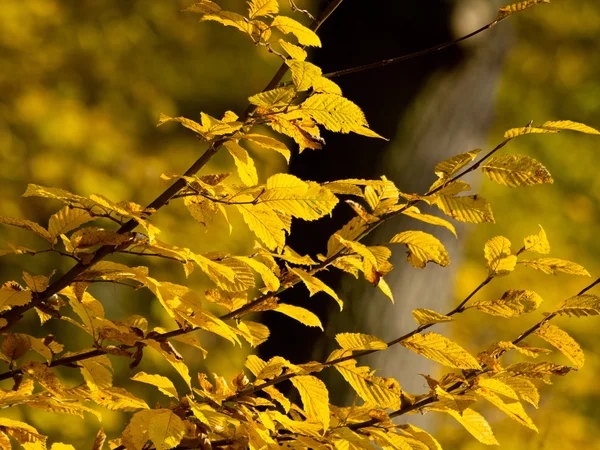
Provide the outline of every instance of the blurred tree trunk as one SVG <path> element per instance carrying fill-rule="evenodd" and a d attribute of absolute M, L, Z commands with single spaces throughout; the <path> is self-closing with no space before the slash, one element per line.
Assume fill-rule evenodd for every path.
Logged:
<path fill-rule="evenodd" d="M 402 63 L 336 79 L 345 95 L 362 107 L 373 130 L 389 138 L 389 142 L 350 136 L 325 134 L 327 145 L 319 152 L 306 152 L 292 161 L 291 172 L 302 178 L 322 181 L 346 178 L 378 178 L 384 174 L 404 192 L 424 192 L 435 179 L 433 169 L 436 163 L 448 157 L 486 145 L 488 131 L 492 123 L 496 88 L 506 48 L 506 30 L 493 29 L 460 47 L 455 47 Z M 302 305 L 319 314 L 325 326 L 325 332 L 303 329 L 297 323 L 267 314 L 264 319 L 272 332 L 272 338 L 259 348 L 262 357 L 281 355 L 295 362 L 326 359 L 337 332 L 357 332 L 373 334 L 388 341 L 416 327 L 410 311 L 418 307 L 432 308 L 444 312 L 453 301 L 452 279 L 460 259 L 460 243 L 445 229 L 424 226 L 410 218 L 395 218 L 368 237 L 368 244 L 381 243 L 403 230 L 418 229 L 434 232 L 447 247 L 453 263 L 447 269 L 431 265 L 424 270 L 415 269 L 407 263 L 404 249 L 396 246 L 392 259 L 395 269 L 386 279 L 392 288 L 396 301 L 395 305 L 363 279 L 358 280 L 332 272 L 319 276 L 337 290 L 346 304 L 343 312 L 323 293 L 309 300 L 305 287 L 299 285 L 282 296 L 283 302 Z M 476 0 L 456 2 L 454 6 L 443 0 L 429 0 L 420 2 L 344 2 L 322 30 L 323 49 L 315 54 L 316 63 L 328 72 L 418 51 L 473 31 L 492 19 L 496 11 L 487 4 Z M 428 362 L 399 347 L 360 361 L 380 370 L 382 375 L 396 377 L 406 391 L 421 391 L 423 382 L 414 374 L 431 372 Z M 348 205 L 342 204 L 335 209 L 333 220 L 320 220 L 317 224 L 294 222 L 290 245 L 300 253 L 324 253 L 326 239 L 354 215 Z M 343 383 L 336 383 L 342 388 L 331 397 L 340 399 L 348 393 Z M 467 18 L 457 22 L 453 31 L 452 17 Z M 328 372 L 324 376 L 339 376 Z"/>

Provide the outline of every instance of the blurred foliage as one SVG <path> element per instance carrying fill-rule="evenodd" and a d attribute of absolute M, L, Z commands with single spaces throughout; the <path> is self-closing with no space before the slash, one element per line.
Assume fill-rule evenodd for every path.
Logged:
<path fill-rule="evenodd" d="M 278 58 L 252 46 L 241 33 L 234 33 L 217 24 L 197 24 L 198 17 L 180 12 L 191 1 L 96 0 L 4 0 L 0 9 L 0 157 L 0 211 L 5 215 L 27 218 L 43 224 L 60 205 L 52 201 L 20 198 L 28 183 L 60 187 L 82 195 L 101 193 L 114 201 L 129 200 L 146 205 L 165 189 L 158 176 L 164 172 L 182 173 L 204 150 L 206 146 L 179 126 L 155 127 L 160 113 L 198 118 L 200 110 L 219 117 L 228 109 L 241 114 L 247 106 L 247 97 L 261 91 L 279 66 Z M 161 230 L 161 240 L 200 251 L 223 250 L 242 255 L 251 253 L 253 239 L 244 224 L 239 226 L 234 240 L 225 224 L 204 231 L 181 204 L 172 203 L 167 214 L 157 214 L 156 223 Z M 89 448 L 100 425 L 93 416 L 83 419 L 24 408 L 11 408 L 11 417 L 24 420 L 56 440 L 72 443 L 77 448 Z M 104 302 L 108 317 L 124 317 L 134 313 L 155 319 L 151 326 L 171 327 L 157 302 L 147 292 L 132 293 L 130 287 L 91 286 L 91 293 Z M 208 333 L 199 333 L 199 339 L 212 355 L 206 363 L 189 358 L 191 370 L 219 373 L 231 379 L 235 367 L 241 367 L 248 348 L 233 347 Z M 57 277 L 72 266 L 72 260 L 58 261 L 55 256 L 41 255 L 34 258 L 26 256 L 5 256 L 0 262 L 3 278 L 20 280 L 23 270 L 36 274 L 47 274 L 57 267 Z M 74 327 L 54 327 L 50 322 L 40 332 L 53 334 L 71 350 L 80 349 L 92 339 Z M 185 277 L 179 263 L 144 260 L 155 277 L 181 283 Z M 39 239 L 11 226 L 0 228 L 0 248 L 6 241 L 39 249 Z M 152 388 L 128 380 L 126 375 L 114 381 L 151 403 L 166 400 Z M 180 376 L 150 351 L 139 369 L 171 376 L 179 387 Z M 106 411 L 103 425 L 109 437 L 121 432 L 130 414 Z M 284 168 L 285 160 L 269 157 L 255 148 L 260 177 Z M 231 171 L 231 160 L 219 154 L 205 171 L 215 173 Z M 207 279 L 197 270 L 185 284 L 194 289 L 207 287 Z M 83 381 L 70 368 L 58 371 L 67 384 L 75 385 Z M 39 326 L 38 318 L 30 314 L 15 331 Z M 244 1 L 220 1 L 231 10 L 245 9 Z M 115 360 L 115 373 L 127 374 L 126 363 Z M 192 354 L 190 347 L 179 347 L 184 357 Z M 123 262 L 136 265 L 135 257 Z M 233 216 L 234 225 L 242 219 Z"/>
<path fill-rule="evenodd" d="M 509 144 L 505 153 L 526 154 L 542 162 L 553 176 L 555 184 L 516 190 L 485 182 L 480 193 L 491 201 L 497 223 L 473 227 L 467 242 L 466 260 L 458 275 L 457 299 L 463 298 L 487 276 L 482 249 L 488 239 L 499 234 L 508 237 L 517 251 L 525 235 L 537 232 L 539 223 L 545 228 L 554 256 L 581 263 L 596 279 L 600 274 L 600 242 L 597 237 L 600 214 L 600 178 L 598 174 L 598 142 L 590 136 L 561 134 L 553 137 L 532 135 Z M 500 142 L 503 131 L 514 126 L 523 126 L 533 119 L 535 125 L 562 117 L 596 126 L 600 124 L 600 29 L 600 3 L 594 0 L 556 1 L 521 15 L 511 23 L 516 38 L 505 67 L 499 93 L 496 125 L 490 137 L 490 147 Z M 566 329 L 582 346 L 586 354 L 586 363 L 581 371 L 556 380 L 553 386 L 540 389 L 542 397 L 539 411 L 529 411 L 540 431 L 539 435 L 522 427 L 515 427 L 515 423 L 496 411 L 485 411 L 502 447 L 546 450 L 588 448 L 596 447 L 600 441 L 599 411 L 600 391 L 595 380 L 600 368 L 598 353 L 597 325 L 593 321 L 561 320 L 555 324 Z M 507 279 L 495 279 L 476 299 L 498 299 L 506 289 L 527 287 L 539 293 L 545 301 L 547 311 L 588 284 L 591 280 L 565 275 L 550 276 L 520 268 Z M 516 320 L 504 321 L 467 313 L 462 317 L 453 329 L 462 342 L 471 342 L 469 348 L 479 352 L 484 341 L 513 339 L 540 318 L 536 313 Z M 470 450 L 485 448 L 459 431 L 455 423 L 444 421 L 442 442 L 448 443 L 444 448 Z M 555 351 L 555 363 L 569 363 Z M 531 345 L 540 345 L 542 340 L 530 338 Z"/>

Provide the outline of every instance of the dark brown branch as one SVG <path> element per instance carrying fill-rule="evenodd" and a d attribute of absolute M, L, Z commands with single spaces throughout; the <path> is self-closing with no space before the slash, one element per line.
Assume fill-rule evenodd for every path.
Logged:
<path fill-rule="evenodd" d="M 44 292 L 36 294 L 30 303 L 26 305 L 15 307 L 0 315 L 0 317 L 8 322 L 4 327 L 0 328 L 0 332 L 7 330 L 27 311 L 37 306 L 75 281 L 78 276 L 92 265 L 114 252 L 115 247 L 111 245 L 105 245 L 96 251 L 91 261 L 87 264 L 79 263 L 73 267 L 58 280 L 50 285 Z M 217 139 L 209 147 L 185 172 L 182 176 L 187 177 L 193 176 L 208 163 L 219 150 L 225 139 Z M 152 202 L 147 206 L 146 210 L 158 210 L 167 204 L 171 198 L 187 185 L 185 178 L 179 178 Z M 311 24 L 310 29 L 316 32 L 341 3 L 344 0 L 334 0 L 326 7 L 318 18 Z M 275 88 L 287 72 L 288 68 L 287 64 L 283 64 L 262 92 Z M 136 228 L 138 224 L 135 220 L 131 219 L 118 229 L 117 233 L 122 234 L 130 232 Z M 244 114 L 247 119 L 255 110 L 255 105 L 249 105 Z"/>

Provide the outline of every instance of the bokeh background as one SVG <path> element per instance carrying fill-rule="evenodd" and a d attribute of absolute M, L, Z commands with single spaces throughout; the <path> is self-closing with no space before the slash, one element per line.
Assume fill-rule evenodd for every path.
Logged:
<path fill-rule="evenodd" d="M 205 147 L 189 132 L 173 125 L 155 128 L 159 113 L 197 118 L 201 110 L 217 117 L 227 110 L 242 114 L 249 96 L 263 89 L 280 63 L 276 57 L 256 48 L 240 33 L 180 12 L 190 1 L 3 0 L 0 17 L 0 213 L 45 223 L 61 205 L 48 200 L 20 198 L 28 183 L 60 187 L 82 195 L 99 192 L 116 201 L 127 199 L 145 205 L 161 192 L 160 173 L 183 172 Z M 557 0 L 514 17 L 464 45 L 420 59 L 338 80 L 348 97 L 363 106 L 373 129 L 391 138 L 389 144 L 352 136 L 327 137 L 326 149 L 293 157 L 292 172 L 317 181 L 344 177 L 389 175 L 404 192 L 418 191 L 433 180 L 433 165 L 448 154 L 496 145 L 506 129 L 547 120 L 571 119 L 600 128 L 600 4 L 593 0 Z M 600 142 L 592 136 L 565 133 L 555 136 L 526 136 L 511 143 L 507 151 L 527 154 L 545 163 L 556 184 L 512 190 L 473 178 L 481 193 L 492 202 L 497 224 L 461 228 L 458 245 L 450 234 L 435 230 L 451 252 L 453 270 L 411 269 L 398 250 L 394 308 L 362 282 L 331 278 L 350 302 L 343 313 L 329 311 L 329 300 L 318 295 L 308 301 L 305 291 L 295 288 L 284 301 L 301 303 L 318 312 L 329 325 L 325 333 L 293 327 L 274 313 L 263 318 L 273 330 L 273 339 L 260 350 L 263 355 L 284 354 L 296 363 L 324 356 L 336 331 L 371 331 L 388 340 L 412 328 L 409 310 L 420 305 L 444 311 L 474 288 L 486 275 L 482 249 L 486 240 L 501 233 L 518 247 L 523 237 L 544 226 L 556 257 L 577 261 L 596 276 L 600 273 L 598 231 L 600 180 L 596 175 Z M 346 1 L 322 29 L 324 49 L 313 52 L 313 58 L 328 71 L 408 53 L 463 35 L 492 20 L 499 4 L 488 0 L 429 0 L 421 2 Z M 557 320 L 586 350 L 585 368 L 542 388 L 541 409 L 529 410 L 540 431 L 539 436 L 493 410 L 485 412 L 504 448 L 565 449 L 600 446 L 597 376 L 599 369 L 596 319 Z M 206 230 L 191 218 L 182 206 L 173 202 L 155 217 L 164 241 L 202 251 L 222 249 L 238 254 L 250 254 L 254 238 L 235 215 L 233 236 L 222 222 Z M 475 353 L 493 341 L 511 339 L 540 316 L 507 321 L 466 313 L 452 325 L 439 328 Z M 13 407 L 1 414 L 28 421 L 53 439 L 87 449 L 100 425 L 93 416 L 82 419 Z M 533 288 L 545 299 L 547 311 L 590 281 L 564 275 L 554 277 L 520 269 L 509 277 L 494 281 L 481 296 L 489 299 L 510 288 Z M 92 293 L 104 303 L 109 318 L 121 318 L 134 313 L 150 316 L 153 326 L 172 327 L 151 295 L 118 286 L 92 286 Z M 249 349 L 235 348 L 209 335 L 197 335 L 210 354 L 205 360 L 195 351 L 178 346 L 195 371 L 216 372 L 229 378 L 237 373 Z M 399 349 L 374 362 L 386 376 L 396 376 L 411 393 L 426 390 L 416 372 L 436 373 L 437 369 Z M 19 280 L 24 270 L 36 274 L 67 270 L 72 262 L 51 255 L 2 257 L 0 264 L 1 281 Z M 436 434 L 446 449 L 478 449 L 484 447 L 454 423 L 429 413 L 418 423 Z M 196 289 L 207 288 L 206 279 L 197 272 L 186 282 L 181 268 L 171 262 L 130 260 L 124 262 L 149 265 L 156 279 L 185 283 Z M 71 325 L 49 323 L 37 331 L 40 336 L 52 333 L 72 351 L 92 344 Z M 115 384 L 126 386 L 151 404 L 168 399 L 130 380 L 126 363 L 115 358 Z M 294 249 L 313 254 L 324 248 L 313 229 L 295 223 Z M 282 159 L 253 148 L 262 179 L 276 171 L 288 171 Z M 1 227 L 1 240 L 38 249 L 43 242 L 16 229 Z M 110 438 L 119 434 L 130 414 L 103 410 L 103 425 Z M 148 352 L 140 370 L 168 375 L 181 387 L 177 374 Z M 222 154 L 213 159 L 205 174 L 232 171 L 232 161 Z M 60 370 L 67 386 L 83 381 L 72 368 Z M 40 322 L 32 315 L 16 331 L 32 331 Z M 219 1 L 224 8 L 243 11 L 244 1 Z M 296 2 L 315 11 L 328 2 Z M 324 231 L 334 232 L 339 222 L 318 223 Z M 347 217 L 349 211 L 339 207 L 338 216 Z"/>

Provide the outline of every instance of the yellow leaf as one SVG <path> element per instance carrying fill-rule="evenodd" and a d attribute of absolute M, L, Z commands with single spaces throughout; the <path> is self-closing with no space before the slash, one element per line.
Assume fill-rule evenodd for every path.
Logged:
<path fill-rule="evenodd" d="M 243 183 L 248 186 L 255 186 L 258 182 L 258 177 L 255 165 L 253 160 L 245 149 L 235 142 L 228 139 L 223 145 L 227 149 L 234 159 L 235 164 L 240 178 Z"/>
<path fill-rule="evenodd" d="M 548 362 L 533 363 L 529 362 L 519 362 L 506 367 L 506 371 L 514 376 L 519 376 L 531 379 L 539 379 L 547 384 L 551 384 L 550 376 L 554 375 L 557 376 L 563 376 L 570 372 L 572 368 Z"/>
<path fill-rule="evenodd" d="M 498 13 L 497 20 L 501 20 L 512 14 L 535 6 L 539 4 L 546 3 L 550 3 L 550 0 L 525 0 L 520 2 L 511 4 L 500 8 Z"/>
<path fill-rule="evenodd" d="M 300 61 L 304 61 L 307 56 L 307 52 L 301 47 L 290 43 L 280 39 L 279 43 L 286 52 L 287 52 L 291 59 Z"/>
<path fill-rule="evenodd" d="M 503 155 L 493 157 L 485 164 L 481 168 L 482 172 L 487 175 L 489 179 L 499 184 L 511 187 L 540 184 L 551 184 L 554 182 L 550 174 L 542 164 L 536 160 L 527 156 L 521 155 Z"/>
<path fill-rule="evenodd" d="M 329 393 L 324 383 L 316 377 L 308 375 L 294 377 L 290 380 L 299 392 L 307 417 L 310 422 L 317 422 L 322 424 L 324 433 L 329 427 L 330 420 L 329 401 Z"/>
<path fill-rule="evenodd" d="M 255 377 L 258 377 L 261 372 L 267 364 L 264 360 L 255 355 L 249 355 L 245 362 L 245 367 L 249 369 Z"/>
<path fill-rule="evenodd" d="M 519 263 L 540 271 L 546 274 L 556 274 L 557 272 L 561 272 L 574 275 L 591 276 L 586 269 L 578 264 L 568 261 L 555 258 L 540 258 L 535 260 L 527 260 L 519 261 Z"/>
<path fill-rule="evenodd" d="M 537 428 L 531 419 L 527 414 L 520 402 L 515 400 L 506 402 L 493 392 L 484 387 L 477 386 L 474 390 L 475 393 L 485 399 L 519 423 L 537 432 Z"/>
<path fill-rule="evenodd" d="M 499 445 L 498 441 L 497 441 L 489 424 L 483 416 L 469 408 L 466 409 L 460 413 L 451 409 L 446 408 L 438 410 L 447 413 L 455 419 L 472 435 L 480 442 L 487 445 Z M 436 410 L 435 408 L 431 408 L 432 410 Z"/>
<path fill-rule="evenodd" d="M 439 385 L 435 387 L 435 392 L 437 400 L 435 407 L 438 408 L 449 408 L 457 412 L 462 412 L 476 402 L 476 397 L 469 393 L 455 394 L 447 392 L 441 387 Z"/>
<path fill-rule="evenodd" d="M 88 211 L 81 209 L 76 209 L 69 206 L 65 206 L 59 211 L 51 216 L 48 227 L 48 231 L 53 238 L 53 242 L 56 242 L 57 237 L 63 234 L 65 234 L 94 219 L 89 213 Z"/>
<path fill-rule="evenodd" d="M 431 435 L 425 431 L 411 424 L 400 425 L 400 429 L 405 433 L 413 437 L 424 444 L 428 450 L 442 450 L 442 448 L 438 441 Z"/>
<path fill-rule="evenodd" d="M 420 325 L 426 325 L 438 323 L 447 322 L 453 320 L 452 317 L 444 315 L 432 310 L 419 308 L 412 311 L 412 315 L 416 322 Z"/>
<path fill-rule="evenodd" d="M 413 448 L 407 441 L 406 439 L 398 434 L 393 432 L 389 430 L 385 431 L 381 429 L 374 427 L 370 427 L 365 429 L 376 444 L 378 444 L 384 450 L 412 450 Z"/>
<path fill-rule="evenodd" d="M 508 318 L 515 317 L 531 312 L 537 309 L 543 301 L 541 297 L 533 291 L 525 290 L 509 290 L 499 299 L 488 301 L 480 301 L 473 304 L 474 308 L 485 313 L 496 316 Z"/>
<path fill-rule="evenodd" d="M 301 255 L 294 250 L 290 246 L 285 246 L 282 254 L 274 254 L 270 256 L 272 256 L 297 265 L 306 265 L 310 266 L 318 264 L 308 255 Z"/>
<path fill-rule="evenodd" d="M 400 344 L 416 353 L 426 357 L 446 366 L 463 369 L 474 369 L 479 370 L 481 367 L 475 358 L 457 344 L 445 337 L 436 333 L 430 332 L 423 335 L 418 333 L 404 340 Z"/>
<path fill-rule="evenodd" d="M 185 425 L 181 419 L 169 409 L 159 409 L 157 410 L 151 410 L 152 414 L 148 424 L 148 430 L 149 436 L 157 450 L 161 450 L 170 449 L 177 446 L 181 442 L 186 430 Z"/>
<path fill-rule="evenodd" d="M 277 0 L 251 0 L 248 2 L 249 8 L 249 18 L 252 19 L 255 17 L 268 16 L 275 14 L 279 12 L 279 6 Z"/>
<path fill-rule="evenodd" d="M 4 224 L 21 228 L 30 231 L 43 238 L 51 242 L 55 241 L 54 240 L 53 236 L 45 229 L 43 227 L 36 223 L 28 220 L 11 217 L 4 216 L 0 216 L 0 224 Z"/>
<path fill-rule="evenodd" d="M 343 302 L 338 296 L 336 292 L 319 279 L 311 275 L 307 272 L 299 268 L 294 268 L 290 267 L 289 270 L 300 278 L 305 285 L 308 289 L 311 297 L 315 294 L 319 292 L 324 292 L 331 296 L 338 304 L 341 311 L 343 307 Z"/>
<path fill-rule="evenodd" d="M 98 431 L 91 450 L 102 450 L 103 447 L 107 437 L 106 434 L 102 428 Z"/>
<path fill-rule="evenodd" d="M 316 183 L 303 181 L 298 178 L 288 174 L 277 174 L 270 177 L 267 181 L 266 189 L 259 197 L 257 202 L 290 216 L 299 218 L 310 221 L 318 219 L 330 213 L 337 204 L 339 199 L 329 190 Z"/>
<path fill-rule="evenodd" d="M 191 390 L 191 378 L 189 374 L 189 369 L 182 359 L 180 355 L 175 354 L 162 343 L 151 339 L 146 339 L 142 341 L 156 351 L 161 354 L 182 377 L 186 383 L 186 384 Z"/>
<path fill-rule="evenodd" d="M 321 47 L 321 42 L 316 33 L 288 16 L 276 16 L 271 23 L 271 27 L 275 27 L 285 34 L 293 34 L 301 45 Z"/>
<path fill-rule="evenodd" d="M 238 210 L 251 231 L 263 242 L 265 246 L 271 250 L 279 249 L 285 247 L 285 225 L 277 214 L 269 206 L 258 204 L 254 205 L 250 204 L 235 205 Z"/>
<path fill-rule="evenodd" d="M 274 310 L 284 314 L 300 322 L 305 325 L 313 327 L 318 327 L 323 329 L 320 319 L 316 315 L 310 311 L 304 308 L 283 303 L 279 303 Z"/>
<path fill-rule="evenodd" d="M 264 325 L 256 322 L 248 321 L 240 321 L 237 325 L 238 329 L 242 334 L 242 335 L 254 348 L 267 340 L 270 334 L 269 329 Z"/>
<path fill-rule="evenodd" d="M 140 372 L 136 374 L 130 379 L 137 381 L 149 384 L 154 386 L 158 388 L 163 394 L 176 399 L 179 399 L 179 396 L 175 387 L 169 378 L 160 375 L 154 374 L 148 374 L 144 372 Z"/>
<path fill-rule="evenodd" d="M 478 224 L 486 222 L 495 222 L 489 202 L 478 195 L 453 197 L 453 196 L 441 195 L 435 197 L 434 204 L 439 207 L 442 212 L 458 221 Z"/>
<path fill-rule="evenodd" d="M 291 104 L 297 93 L 294 86 L 288 86 L 270 90 L 256 94 L 248 98 L 249 102 L 253 105 L 269 109 L 277 107 L 285 107 Z"/>
<path fill-rule="evenodd" d="M 53 443 L 50 449 L 51 450 L 75 450 L 75 446 L 74 448 L 72 445 L 61 443 Z"/>
<path fill-rule="evenodd" d="M 90 396 L 96 403 L 110 410 L 131 411 L 136 411 L 140 409 L 149 409 L 149 408 L 145 401 L 135 396 L 123 388 L 112 387 L 99 391 L 92 392 Z"/>
<path fill-rule="evenodd" d="M 27 450 L 45 450 L 45 442 L 47 438 L 39 434 L 39 433 L 35 428 L 28 424 L 14 419 L 0 417 L 0 426 L 6 431 L 13 435 L 18 434 L 17 441 L 22 444 L 28 443 L 32 446 L 27 448 Z M 44 446 L 33 446 L 33 444 L 41 444 Z M 12 447 L 8 447 L 8 450 Z"/>
<path fill-rule="evenodd" d="M 346 240 L 350 241 L 354 241 L 367 229 L 367 224 L 361 217 L 354 217 L 333 235 L 328 239 L 327 246 L 327 257 L 330 257 L 336 254 L 341 250 L 345 248 L 344 244 L 340 240 L 336 238 L 336 235 L 341 237 Z"/>
<path fill-rule="evenodd" d="M 562 315 L 581 317 L 600 314 L 600 297 L 590 294 L 582 294 L 565 300 L 557 310 L 556 313 Z"/>
<path fill-rule="evenodd" d="M 266 287 L 270 291 L 277 291 L 280 286 L 280 281 L 270 269 L 264 264 L 252 258 L 239 256 L 233 257 L 239 260 L 248 265 L 260 275 Z"/>
<path fill-rule="evenodd" d="M 539 134 L 556 133 L 559 131 L 557 130 L 548 129 L 544 128 L 526 127 L 522 127 L 518 128 L 514 128 L 509 130 L 505 132 L 504 137 L 506 139 L 511 139 L 520 136 L 528 134 Z"/>
<path fill-rule="evenodd" d="M 518 400 L 518 396 L 514 389 L 507 384 L 501 379 L 495 378 L 480 378 L 477 382 L 477 386 L 483 387 L 487 390 L 504 396 L 514 400 Z"/>
<path fill-rule="evenodd" d="M 316 80 L 322 77 L 322 72 L 319 67 L 309 62 L 292 59 L 293 60 L 286 60 L 286 63 L 290 69 L 292 76 L 292 80 L 298 92 L 305 91 L 311 88 Z"/>
<path fill-rule="evenodd" d="M 290 159 L 291 154 L 287 146 L 278 140 L 269 136 L 264 135 L 260 134 L 246 134 L 240 137 L 243 139 L 248 140 L 260 146 L 277 152 L 284 156 L 288 164 Z"/>
<path fill-rule="evenodd" d="M 38 292 L 36 293 L 42 292 L 46 290 L 49 284 L 50 277 L 54 274 L 54 270 L 51 275 L 45 276 L 47 275 L 41 275 L 33 276 L 26 272 L 23 272 L 23 279 L 32 292 Z"/>
<path fill-rule="evenodd" d="M 389 243 L 402 243 L 406 245 L 409 251 L 408 260 L 415 268 L 424 268 L 429 261 L 433 262 L 442 266 L 447 266 L 450 262 L 448 254 L 442 243 L 436 238 L 430 234 L 420 231 L 405 231 L 394 236 Z"/>
<path fill-rule="evenodd" d="M 540 230 L 538 233 L 539 234 L 527 236 L 524 240 L 524 244 L 523 251 L 532 251 L 541 254 L 548 254 L 550 251 L 550 245 L 547 239 L 546 234 L 542 226 L 539 224 Z"/>
<path fill-rule="evenodd" d="M 387 344 L 383 341 L 375 336 L 357 333 L 340 333 L 335 336 L 336 340 L 341 347 L 346 350 L 356 351 L 361 350 L 383 350 L 387 348 Z"/>
<path fill-rule="evenodd" d="M 9 363 L 22 357 L 31 349 L 33 340 L 31 337 L 25 334 L 17 333 L 7 333 L 2 343 L 1 349 L 3 354 L 8 358 L 7 363 Z"/>
<path fill-rule="evenodd" d="M 307 116 L 331 131 L 343 133 L 347 133 L 352 132 L 370 137 L 378 137 L 384 139 L 372 131 L 368 129 L 368 124 L 362 110 L 355 104 L 349 100 L 339 95 L 326 93 L 318 93 L 311 96 L 300 105 L 299 109 L 293 110 L 286 114 L 289 119 L 300 118 Z"/>
<path fill-rule="evenodd" d="M 441 162 L 436 165 L 434 171 L 437 176 L 442 179 L 449 179 L 461 169 L 476 158 L 479 153 L 482 149 L 475 149 L 471 151 L 459 154 Z"/>
<path fill-rule="evenodd" d="M 65 388 L 60 381 L 56 374 L 55 375 L 46 364 L 32 361 L 27 361 L 20 366 L 22 372 L 28 375 L 56 397 L 59 398 L 63 398 L 65 394 Z"/>
<path fill-rule="evenodd" d="M 502 236 L 498 236 L 487 241 L 484 248 L 484 252 L 490 275 L 505 275 L 514 270 L 517 262 L 517 257 L 511 254 L 510 248 L 511 244 L 509 240 Z"/>
<path fill-rule="evenodd" d="M 567 120 L 561 121 L 548 121 L 543 124 L 542 127 L 547 128 L 551 128 L 559 130 L 568 130 L 577 131 L 582 133 L 589 134 L 600 135 L 600 131 L 597 130 L 584 124 L 571 121 Z"/>
<path fill-rule="evenodd" d="M 419 209 L 413 206 L 401 212 L 406 215 L 420 221 L 431 224 L 444 227 L 449 230 L 457 237 L 456 229 L 451 223 L 439 217 L 427 214 L 421 213 Z"/>
<path fill-rule="evenodd" d="M 585 358 L 583 351 L 580 346 L 568 333 L 556 326 L 548 323 L 545 323 L 533 333 L 540 337 L 563 353 L 573 364 L 575 368 L 579 369 L 583 366 Z"/>
<path fill-rule="evenodd" d="M 400 396 L 401 390 L 397 381 L 392 378 L 384 378 L 375 376 L 369 367 L 365 366 L 357 367 L 355 360 L 349 360 L 341 363 L 335 364 L 335 367 L 361 398 L 366 401 L 383 408 L 399 409 L 400 405 Z"/>
<path fill-rule="evenodd" d="M 497 378 L 505 384 L 509 386 L 522 400 L 526 401 L 532 405 L 536 408 L 538 407 L 540 396 L 536 386 L 530 381 L 524 378 L 512 376 L 507 376 L 501 375 Z"/>
<path fill-rule="evenodd" d="M 103 390 L 112 386 L 113 382 L 112 372 L 96 358 L 93 359 L 85 360 L 79 362 L 81 372 L 87 385 L 93 393 L 93 391 Z"/>

